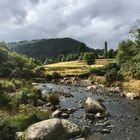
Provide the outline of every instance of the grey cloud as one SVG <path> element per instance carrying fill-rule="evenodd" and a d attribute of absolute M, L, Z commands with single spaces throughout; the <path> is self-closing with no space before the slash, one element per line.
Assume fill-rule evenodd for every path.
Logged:
<path fill-rule="evenodd" d="M 1 12 L 0 13 L 0 40 L 11 41 L 19 40 L 43 38 L 64 37 L 71 37 L 87 43 L 88 46 L 93 47 L 98 47 L 103 48 L 104 42 L 107 39 L 110 47 L 115 48 L 119 42 L 124 39 L 127 35 L 127 33 L 132 26 L 136 25 L 140 26 L 139 11 L 140 4 L 139 0 L 128 1 L 128 0 L 94 0 L 58 0 L 14 0 L 1 0 L 0 3 Z"/>

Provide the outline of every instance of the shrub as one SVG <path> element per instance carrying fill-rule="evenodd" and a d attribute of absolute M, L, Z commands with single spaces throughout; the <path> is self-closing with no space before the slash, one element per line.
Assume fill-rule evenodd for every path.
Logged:
<path fill-rule="evenodd" d="M 10 119 L 10 118 L 3 116 L 5 117 L 1 117 L 0 120 L 0 139 L 3 140 L 14 140 L 17 138 L 15 138 L 17 130 L 15 126 L 11 124 Z"/>
<path fill-rule="evenodd" d="M 19 92 L 15 94 L 12 99 L 10 103 L 11 107 L 14 109 L 15 109 L 21 104 L 28 104 L 28 98 L 29 100 L 28 94 L 27 94 L 24 92 L 19 93 Z"/>
<path fill-rule="evenodd" d="M 14 84 L 16 89 L 18 89 L 23 86 L 23 84 L 22 80 L 19 80 L 12 78 L 11 82 Z"/>
<path fill-rule="evenodd" d="M 122 80 L 123 78 L 123 77 L 117 70 L 113 68 L 113 69 L 107 71 L 105 76 L 107 84 L 108 83 L 110 83 L 117 80 Z"/>
<path fill-rule="evenodd" d="M 3 89 L 3 85 L 1 81 L 0 82 L 0 93 L 1 93 Z"/>
<path fill-rule="evenodd" d="M 29 104 L 34 104 L 32 105 L 37 106 L 37 102 L 39 98 L 40 100 L 42 97 L 40 89 L 35 88 L 28 86 L 30 87 L 27 87 L 23 89 L 19 92 L 18 92 L 14 95 L 10 104 L 16 109 L 16 107 L 17 107 L 21 104 L 26 104 L 24 105 Z"/>
<path fill-rule="evenodd" d="M 8 94 L 4 93 L 0 93 L 0 106 L 5 106 L 9 105 L 9 104 L 11 100 L 10 96 Z"/>
<path fill-rule="evenodd" d="M 30 105 L 24 105 L 20 106 L 20 113 L 19 113 L 13 117 L 12 116 L 11 121 L 12 125 L 16 127 L 18 131 L 23 131 L 28 128 L 31 124 L 44 120 L 49 118 L 49 114 L 50 113 L 41 111 Z"/>
<path fill-rule="evenodd" d="M 31 101 L 32 101 L 34 106 L 35 106 L 39 105 L 36 103 L 38 103 L 38 99 L 42 99 L 42 97 L 41 90 L 36 88 L 33 88 L 29 97 Z"/>
<path fill-rule="evenodd" d="M 62 76 L 57 72 L 53 72 L 52 77 L 54 79 L 60 78 Z"/>
<path fill-rule="evenodd" d="M 117 71 L 120 70 L 120 68 L 117 63 L 110 63 L 106 65 L 105 64 L 104 68 L 107 72 L 107 70 L 116 69 Z"/>
<path fill-rule="evenodd" d="M 90 69 L 90 73 L 96 74 L 96 75 L 100 76 L 104 76 L 106 72 L 107 71 L 103 68 L 105 67 L 101 67 L 97 68 L 92 68 Z"/>
<path fill-rule="evenodd" d="M 6 84 L 5 82 L 5 87 L 4 88 L 6 91 L 12 93 L 10 92 L 15 92 L 16 90 L 15 85 L 11 82 L 7 82 Z"/>
<path fill-rule="evenodd" d="M 105 76 L 106 77 L 106 81 L 110 83 L 116 80 L 117 74 L 117 73 L 116 69 L 111 69 L 109 72 L 108 70 Z"/>
<path fill-rule="evenodd" d="M 50 81 L 52 79 L 52 75 L 48 74 L 44 77 L 46 77 L 46 79 Z"/>

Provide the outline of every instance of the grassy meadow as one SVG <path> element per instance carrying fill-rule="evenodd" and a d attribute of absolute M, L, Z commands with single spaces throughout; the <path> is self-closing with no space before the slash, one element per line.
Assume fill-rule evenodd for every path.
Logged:
<path fill-rule="evenodd" d="M 46 72 L 46 74 L 50 74 L 50 75 L 54 73 L 55 72 L 56 72 L 63 76 L 70 75 L 79 75 L 88 73 L 90 68 L 92 67 L 92 68 L 96 67 L 95 68 L 104 66 L 104 65 L 114 62 L 114 59 L 97 59 L 95 64 L 90 66 L 88 65 L 83 61 L 70 61 L 57 63 L 46 65 L 44 65 Z"/>

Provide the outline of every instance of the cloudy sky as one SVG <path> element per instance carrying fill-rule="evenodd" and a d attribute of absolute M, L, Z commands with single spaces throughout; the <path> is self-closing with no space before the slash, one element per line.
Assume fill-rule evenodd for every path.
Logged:
<path fill-rule="evenodd" d="M 103 48 L 104 42 L 107 40 L 110 48 L 115 48 L 119 42 L 125 38 L 130 28 L 135 25 L 140 25 L 140 0 L 0 0 L 0 40 L 10 42 L 10 41 L 27 40 L 45 38 L 70 37 L 84 42 L 89 46 L 93 48 Z"/>

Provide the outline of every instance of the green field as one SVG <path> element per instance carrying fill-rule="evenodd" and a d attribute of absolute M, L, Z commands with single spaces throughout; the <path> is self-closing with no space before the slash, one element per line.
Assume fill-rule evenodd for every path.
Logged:
<path fill-rule="evenodd" d="M 57 63 L 46 65 L 44 66 L 46 71 L 46 74 L 54 74 L 52 73 L 56 72 L 62 75 L 62 76 L 71 75 L 79 75 L 88 73 L 90 68 L 93 67 L 91 68 L 96 67 L 94 68 L 99 67 L 101 67 L 105 65 L 114 61 L 113 59 L 97 59 L 95 64 L 90 66 L 89 66 L 83 61 L 73 61 L 63 62 Z"/>

